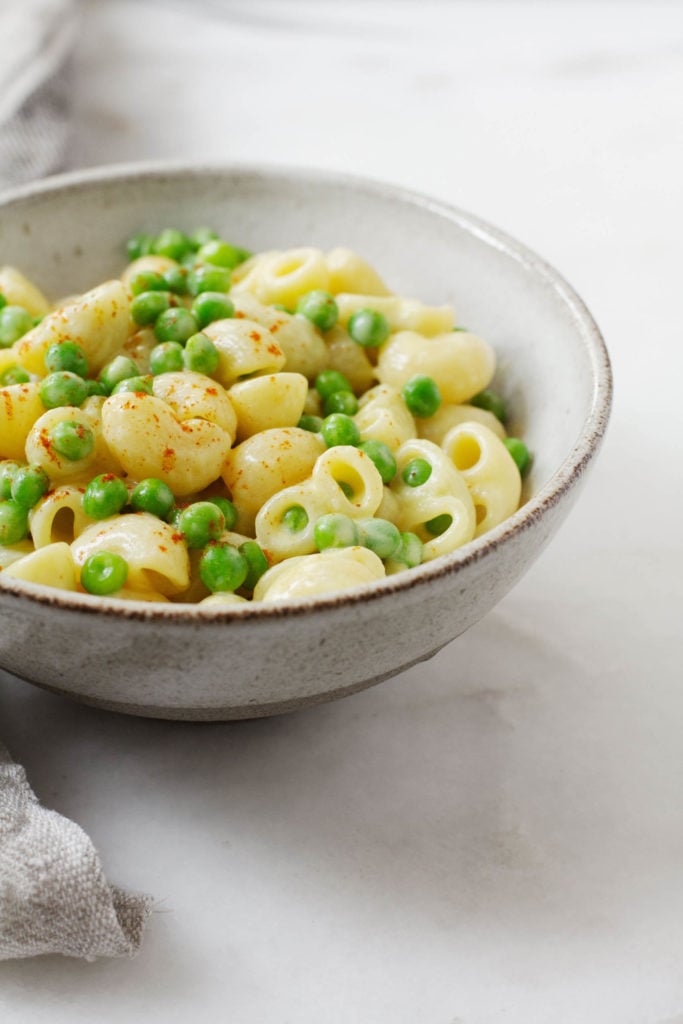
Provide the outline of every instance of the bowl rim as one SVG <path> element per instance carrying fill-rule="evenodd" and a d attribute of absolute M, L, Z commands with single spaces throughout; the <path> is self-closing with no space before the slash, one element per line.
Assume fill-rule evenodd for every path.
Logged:
<path fill-rule="evenodd" d="M 583 300 L 559 272 L 537 253 L 485 220 L 450 203 L 409 188 L 368 177 L 312 167 L 274 163 L 210 161 L 198 163 L 182 160 L 156 160 L 119 163 L 66 172 L 0 192 L 0 211 L 51 193 L 67 194 L 84 186 L 140 179 L 163 181 L 181 178 L 252 178 L 286 183 L 339 186 L 372 197 L 392 199 L 443 217 L 480 241 L 516 262 L 525 272 L 537 276 L 567 309 L 588 355 L 592 374 L 591 406 L 571 450 L 542 487 L 513 514 L 493 529 L 450 553 L 405 572 L 360 585 L 345 591 L 266 604 L 210 605 L 119 600 L 63 590 L 25 581 L 0 579 L 0 596 L 7 593 L 26 601 L 87 614 L 112 616 L 126 620 L 146 620 L 225 625 L 229 621 L 311 616 L 325 610 L 379 600 L 449 576 L 486 557 L 547 515 L 577 482 L 600 447 L 609 419 L 614 388 L 610 360 L 602 334 Z"/>

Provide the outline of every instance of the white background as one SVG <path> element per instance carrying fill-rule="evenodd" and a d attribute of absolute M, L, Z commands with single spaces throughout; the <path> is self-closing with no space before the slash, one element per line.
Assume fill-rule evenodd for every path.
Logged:
<path fill-rule="evenodd" d="M 120 1022 L 306 1024 L 683 1024 L 683 540 L 683 329 L 683 7 L 675 3 L 335 2 L 111 2 L 86 6 L 75 71 L 77 110 L 70 166 L 152 157 L 275 161 L 352 171 L 430 192 L 491 220 L 543 254 L 578 288 L 602 327 L 615 365 L 616 404 L 605 448 L 568 524 L 522 583 L 485 620 L 427 664 L 347 700 L 274 721 L 194 726 L 128 719 L 71 704 L 0 674 L 2 735 L 43 801 L 79 821 L 94 838 L 111 879 L 159 898 L 137 959 L 89 964 L 52 957 L 0 966 L 0 1018 L 4 1024 Z"/>

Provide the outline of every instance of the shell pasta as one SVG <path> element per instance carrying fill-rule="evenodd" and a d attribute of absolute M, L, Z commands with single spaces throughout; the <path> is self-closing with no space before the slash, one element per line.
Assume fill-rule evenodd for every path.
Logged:
<path fill-rule="evenodd" d="M 305 599 L 364 585 L 451 553 L 502 522 L 518 508 L 530 455 L 522 439 L 507 437 L 504 400 L 491 386 L 497 360 L 489 343 L 457 324 L 454 309 L 392 292 L 378 271 L 352 249 L 302 247 L 251 254 L 205 228 L 190 234 L 168 227 L 155 236 L 142 234 L 129 239 L 120 275 L 54 306 L 19 268 L 0 267 L 0 582 L 13 579 L 119 600 L 196 603 L 215 608 Z"/>

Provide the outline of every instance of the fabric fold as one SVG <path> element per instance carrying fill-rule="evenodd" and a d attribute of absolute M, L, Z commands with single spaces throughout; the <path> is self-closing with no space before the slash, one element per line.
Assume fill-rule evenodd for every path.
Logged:
<path fill-rule="evenodd" d="M 0 745 L 0 959 L 20 958 L 49 953 L 85 958 L 132 956 L 138 950 L 153 901 L 149 896 L 132 894 L 108 884 L 98 855 L 90 839 L 80 827 L 56 812 L 42 807 L 30 787 L 23 769 L 11 761 L 5 748 Z"/>
<path fill-rule="evenodd" d="M 74 0 L 23 0 L 22 4 L 6 3 L 0 7 L 0 34 L 3 40 L 3 59 L 0 65 L 0 187 L 5 187 L 52 173 L 63 166 L 69 135 L 70 111 L 69 76 L 70 61 L 77 34 L 78 12 Z"/>

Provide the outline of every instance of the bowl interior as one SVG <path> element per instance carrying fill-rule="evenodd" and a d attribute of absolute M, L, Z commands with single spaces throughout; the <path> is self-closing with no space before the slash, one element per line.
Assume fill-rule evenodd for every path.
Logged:
<path fill-rule="evenodd" d="M 115 171 L 112 177 L 91 174 L 53 190 L 49 185 L 30 190 L 0 206 L 0 262 L 16 265 L 53 298 L 84 290 L 120 272 L 125 264 L 124 239 L 138 231 L 155 232 L 170 225 L 189 230 L 204 225 L 253 250 L 311 245 L 322 247 L 347 246 L 367 257 L 394 291 L 435 304 L 454 303 L 459 322 L 492 342 L 499 358 L 495 384 L 506 396 L 511 411 L 510 432 L 524 437 L 535 456 L 525 496 L 537 494 L 571 453 L 596 403 L 596 332 L 570 289 L 535 256 L 480 221 L 426 199 L 367 182 L 305 172 L 187 169 Z"/>

